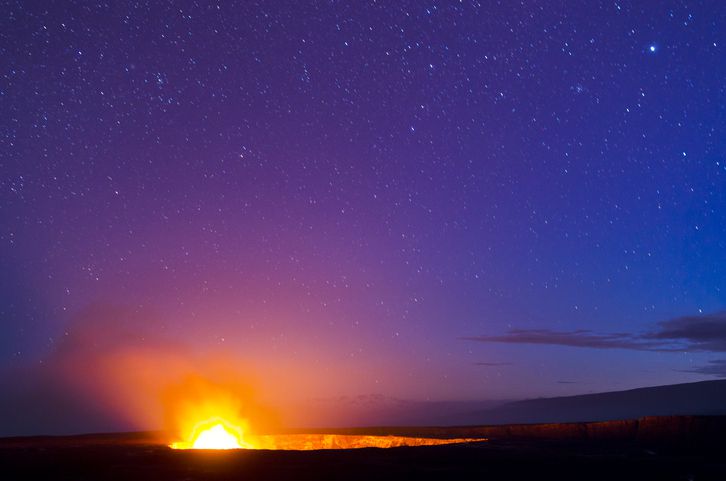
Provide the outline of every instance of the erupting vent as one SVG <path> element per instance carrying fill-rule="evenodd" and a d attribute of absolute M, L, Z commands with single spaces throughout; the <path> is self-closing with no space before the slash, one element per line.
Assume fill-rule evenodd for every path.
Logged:
<path fill-rule="evenodd" d="M 235 426 L 221 418 L 212 419 L 198 423 L 193 430 L 189 440 L 175 442 L 169 445 L 175 449 L 250 449 L 295 450 L 348 449 L 373 447 L 380 448 L 386 448 L 408 446 L 428 446 L 487 441 L 483 438 L 461 438 L 445 439 L 398 436 L 349 435 L 335 434 L 293 434 L 271 435 L 245 436 L 242 428 Z"/>

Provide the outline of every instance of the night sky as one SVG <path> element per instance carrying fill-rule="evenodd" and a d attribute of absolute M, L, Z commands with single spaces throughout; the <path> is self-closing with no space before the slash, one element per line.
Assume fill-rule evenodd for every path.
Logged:
<path fill-rule="evenodd" d="M 63 346 L 91 346 L 162 339 L 203 356 L 223 350 L 241 357 L 255 371 L 297 369 L 304 373 L 297 395 L 318 398 L 375 394 L 412 400 L 503 399 L 594 392 L 726 377 L 726 8 L 720 1 L 496 2 L 363 1 L 267 2 L 4 2 L 0 33 L 0 367 L 8 382 L 18 382 L 18 370 L 51 363 Z"/>

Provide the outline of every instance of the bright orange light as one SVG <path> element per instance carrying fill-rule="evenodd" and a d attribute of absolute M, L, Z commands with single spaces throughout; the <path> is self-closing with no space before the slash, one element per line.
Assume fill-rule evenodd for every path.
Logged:
<path fill-rule="evenodd" d="M 242 447 L 238 441 L 237 437 L 228 430 L 221 424 L 218 424 L 202 432 L 193 443 L 192 448 L 197 449 L 234 449 Z"/>
<path fill-rule="evenodd" d="M 168 445 L 175 449 L 252 449 L 297 450 L 344 449 L 367 448 L 387 448 L 407 446 L 429 446 L 488 441 L 484 438 L 427 438 L 385 435 L 306 434 L 288 434 L 251 436 L 254 442 L 245 439 L 242 429 L 231 424 L 220 418 L 214 418 L 198 423 L 193 430 L 188 441 L 178 441 Z"/>
<path fill-rule="evenodd" d="M 213 418 L 196 424 L 192 432 L 188 441 L 179 441 L 173 443 L 169 446 L 175 449 L 239 449 L 254 448 L 251 444 L 244 439 L 244 434 L 241 427 L 235 426 L 220 418 Z"/>

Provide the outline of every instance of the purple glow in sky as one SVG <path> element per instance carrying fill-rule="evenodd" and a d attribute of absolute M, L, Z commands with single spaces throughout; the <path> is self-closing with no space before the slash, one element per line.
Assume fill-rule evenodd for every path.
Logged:
<path fill-rule="evenodd" d="M 592 392 L 726 376 L 726 95 L 725 10 L 718 2 L 453 2 L 81 2 L 6 2 L 0 28 L 0 364 L 5 372 L 46 362 L 91 310 L 101 324 L 111 318 L 140 343 L 148 335 L 190 345 L 202 354 L 222 349 L 280 370 L 299 365 L 318 376 L 301 395 L 316 397 L 375 394 L 414 400 L 497 399 Z"/>

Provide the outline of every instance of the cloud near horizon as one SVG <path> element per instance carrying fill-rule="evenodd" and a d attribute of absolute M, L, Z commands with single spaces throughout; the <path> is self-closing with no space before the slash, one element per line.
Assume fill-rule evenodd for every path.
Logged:
<path fill-rule="evenodd" d="M 694 367 L 690 369 L 680 370 L 680 372 L 692 373 L 699 374 L 715 376 L 721 378 L 726 378 L 726 359 L 721 359 L 715 360 L 708 361 L 708 364 Z"/>
<path fill-rule="evenodd" d="M 493 343 L 550 345 L 597 349 L 619 349 L 660 352 L 694 351 L 713 352 L 726 352 L 726 310 L 716 313 L 701 315 L 679 317 L 658 323 L 656 329 L 650 332 L 642 333 L 598 333 L 588 330 L 558 331 L 545 329 L 512 329 L 502 335 L 487 335 L 467 337 L 462 339 L 480 342 Z M 706 365 L 704 369 L 711 367 Z"/>
<path fill-rule="evenodd" d="M 557 331 L 545 329 L 512 329 L 505 334 L 501 335 L 487 335 L 463 338 L 468 340 L 491 343 L 522 344 L 536 344 L 601 349 L 625 349 L 655 351 L 672 349 L 661 348 L 665 341 L 650 341 L 642 340 L 636 336 L 625 333 L 598 334 L 588 330 L 562 331 Z"/>
<path fill-rule="evenodd" d="M 647 334 L 642 338 L 665 342 L 685 342 L 688 350 L 697 351 L 726 352 L 726 310 L 715 313 L 681 317 L 658 323 L 659 328 L 654 332 Z"/>

